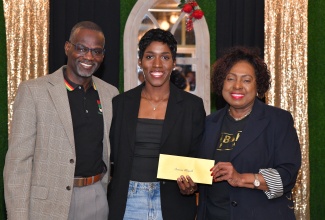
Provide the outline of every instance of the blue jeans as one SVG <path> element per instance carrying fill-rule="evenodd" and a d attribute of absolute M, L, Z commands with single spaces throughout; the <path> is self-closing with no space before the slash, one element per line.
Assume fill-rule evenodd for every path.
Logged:
<path fill-rule="evenodd" d="M 162 215 L 161 209 L 160 192 L 160 186 L 159 182 L 142 182 L 130 181 L 129 184 L 128 195 L 125 213 L 124 216 L 124 220 L 163 220 Z"/>

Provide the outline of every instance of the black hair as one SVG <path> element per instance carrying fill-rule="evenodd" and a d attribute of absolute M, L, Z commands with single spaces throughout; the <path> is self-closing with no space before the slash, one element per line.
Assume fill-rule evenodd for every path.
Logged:
<path fill-rule="evenodd" d="M 187 82 L 185 77 L 182 73 L 177 70 L 173 70 L 171 73 L 170 80 L 174 85 L 180 89 L 184 90 L 187 86 Z"/>
<path fill-rule="evenodd" d="M 75 32 L 79 29 L 87 29 L 100 32 L 101 33 L 102 33 L 104 37 L 104 35 L 103 31 L 101 27 L 95 23 L 90 21 L 82 21 L 78 23 L 72 28 L 72 29 L 70 33 L 69 41 L 71 41 L 73 39 Z"/>
<path fill-rule="evenodd" d="M 160 42 L 167 44 L 169 48 L 171 51 L 172 57 L 174 61 L 176 60 L 177 44 L 177 42 L 173 35 L 168 31 L 166 31 L 158 28 L 156 29 L 152 29 L 146 32 L 140 40 L 139 43 L 139 53 L 138 53 L 140 61 L 143 58 L 144 52 L 147 47 L 153 42 L 155 41 Z"/>
<path fill-rule="evenodd" d="M 215 62 L 212 67 L 212 81 L 211 79 L 213 90 L 217 95 L 222 95 L 222 92 L 224 81 L 231 68 L 240 61 L 245 61 L 252 65 L 255 71 L 257 91 L 259 98 L 263 98 L 265 94 L 271 86 L 271 78 L 270 73 L 265 62 L 259 55 L 259 50 L 256 48 L 251 48 L 241 46 L 233 47 L 226 51 L 224 55 Z"/>

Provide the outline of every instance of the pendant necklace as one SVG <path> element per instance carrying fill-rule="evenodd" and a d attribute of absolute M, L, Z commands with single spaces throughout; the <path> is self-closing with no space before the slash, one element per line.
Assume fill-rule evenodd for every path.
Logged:
<path fill-rule="evenodd" d="M 230 108 L 228 110 L 229 114 L 235 121 L 239 121 L 243 119 L 248 116 L 251 112 L 253 110 L 251 110 L 243 116 L 238 118 L 234 117 L 231 113 Z"/>
<path fill-rule="evenodd" d="M 147 95 L 147 92 L 144 92 L 145 97 L 148 102 L 149 102 L 153 109 L 155 111 L 159 105 L 163 100 L 162 98 L 155 106 L 151 101 L 150 101 Z"/>

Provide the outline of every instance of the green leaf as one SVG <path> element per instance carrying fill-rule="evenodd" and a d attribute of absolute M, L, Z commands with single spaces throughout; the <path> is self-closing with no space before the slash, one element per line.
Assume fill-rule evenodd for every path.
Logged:
<path fill-rule="evenodd" d="M 178 8 L 183 8 L 185 4 L 184 3 L 180 3 L 178 6 Z"/>

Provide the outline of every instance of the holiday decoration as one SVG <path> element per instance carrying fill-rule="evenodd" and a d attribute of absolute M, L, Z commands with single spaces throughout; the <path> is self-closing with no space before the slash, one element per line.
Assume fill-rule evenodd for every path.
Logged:
<path fill-rule="evenodd" d="M 181 0 L 181 2 L 178 6 L 178 7 L 183 9 L 181 10 L 187 14 L 186 21 L 186 29 L 187 31 L 191 31 L 193 28 L 193 22 L 196 20 L 201 19 L 204 15 L 204 13 L 199 6 L 195 0 Z"/>

